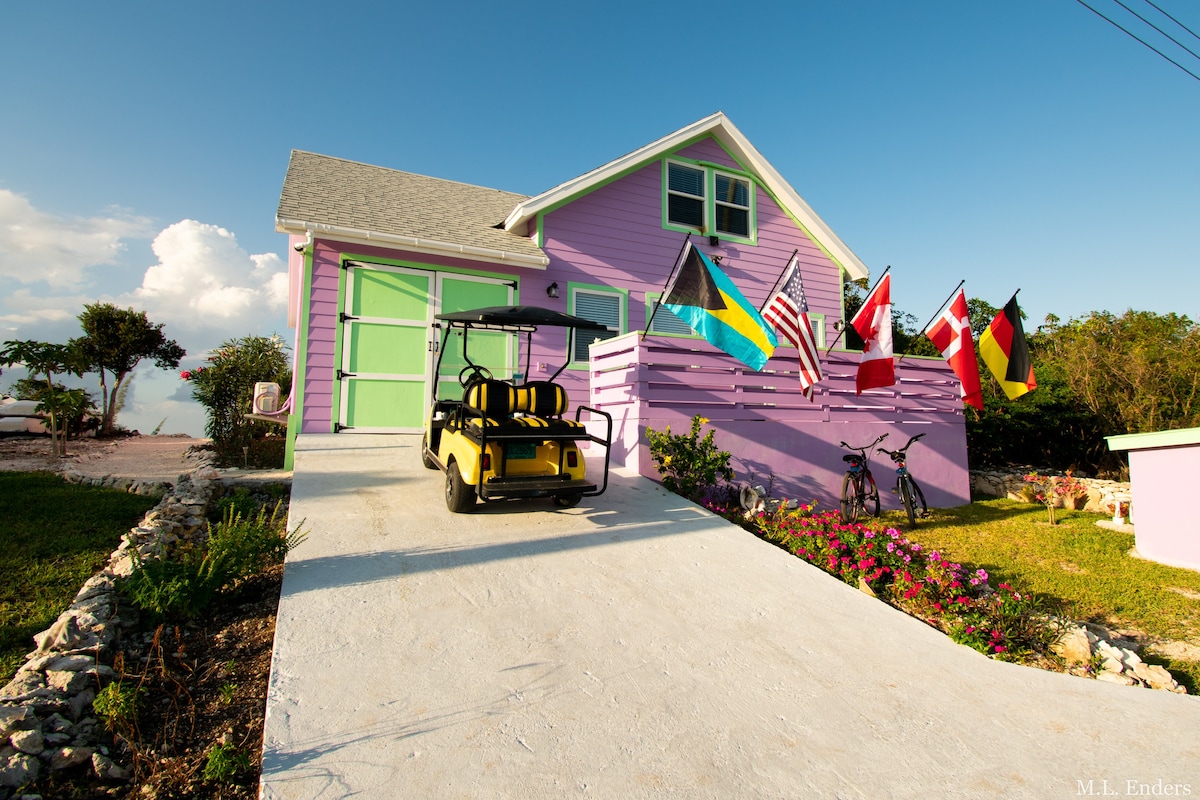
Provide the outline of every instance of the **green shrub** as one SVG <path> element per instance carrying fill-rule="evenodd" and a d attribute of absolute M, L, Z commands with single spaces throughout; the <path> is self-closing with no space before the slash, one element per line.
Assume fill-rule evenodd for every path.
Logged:
<path fill-rule="evenodd" d="M 138 687 L 128 686 L 118 681 L 107 685 L 98 692 L 93 702 L 93 708 L 111 732 L 128 737 L 136 726 L 137 716 L 141 698 L 141 691 Z"/>
<path fill-rule="evenodd" d="M 275 382 L 286 392 L 292 383 L 286 346 L 279 337 L 249 336 L 244 338 L 228 340 L 209 357 L 205 365 L 181 373 L 181 377 L 192 384 L 194 398 L 205 406 L 207 414 L 206 433 L 212 440 L 218 463 L 223 466 L 263 468 L 278 468 L 284 464 L 284 443 L 280 426 L 269 422 L 246 419 L 245 415 L 251 411 L 254 387 L 257 382 Z"/>
<path fill-rule="evenodd" d="M 700 437 L 701 426 L 709 422 L 706 418 L 696 416 L 692 418 L 691 431 L 685 435 L 672 435 L 669 424 L 662 432 L 647 428 L 651 456 L 658 468 L 664 488 L 697 502 L 707 490 L 718 485 L 719 481 L 732 482 L 734 473 L 730 466 L 731 453 L 717 449 L 714 443 L 714 431 L 710 429 L 705 436 Z"/>
<path fill-rule="evenodd" d="M 157 615 L 193 617 L 205 608 L 217 593 L 279 561 L 305 537 L 298 528 L 290 533 L 280 513 L 281 503 L 277 503 L 270 515 L 264 507 L 254 517 L 245 517 L 232 506 L 227 509 L 219 524 L 209 524 L 207 539 L 200 545 L 184 545 L 167 556 L 138 561 L 133 572 L 123 583 L 124 592 L 137 607 Z"/>
<path fill-rule="evenodd" d="M 250 765 L 249 755 L 240 750 L 230 743 L 223 743 L 216 746 L 209 752 L 202 775 L 206 781 L 216 783 L 230 782 L 238 773 L 249 769 Z"/>

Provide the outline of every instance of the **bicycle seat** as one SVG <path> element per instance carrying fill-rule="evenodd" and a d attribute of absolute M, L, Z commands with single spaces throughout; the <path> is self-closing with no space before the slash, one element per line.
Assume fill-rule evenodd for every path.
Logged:
<path fill-rule="evenodd" d="M 842 458 L 844 462 L 852 463 L 856 463 L 861 461 L 862 459 L 859 455 L 853 454 L 848 455 L 844 455 Z"/>

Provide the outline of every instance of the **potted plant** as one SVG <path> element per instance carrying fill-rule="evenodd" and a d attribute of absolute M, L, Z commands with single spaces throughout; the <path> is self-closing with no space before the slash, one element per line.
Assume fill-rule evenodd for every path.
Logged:
<path fill-rule="evenodd" d="M 1061 499 L 1064 508 L 1076 510 L 1083 508 L 1087 504 L 1088 491 L 1086 485 L 1073 477 L 1072 473 L 1069 469 L 1064 476 L 1053 479 L 1053 493 Z"/>

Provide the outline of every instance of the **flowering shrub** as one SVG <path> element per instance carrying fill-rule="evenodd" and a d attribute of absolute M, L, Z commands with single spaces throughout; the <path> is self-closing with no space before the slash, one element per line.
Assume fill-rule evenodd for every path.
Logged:
<path fill-rule="evenodd" d="M 1053 491 L 1057 496 L 1065 498 L 1080 498 L 1086 496 L 1088 493 L 1087 487 L 1081 482 L 1074 478 L 1072 473 L 1069 469 L 1063 477 L 1053 479 Z"/>
<path fill-rule="evenodd" d="M 687 497 L 851 585 L 869 589 L 874 595 L 944 631 L 956 641 L 998 659 L 1014 661 L 1031 658 L 1045 658 L 1061 633 L 1061 625 L 1038 598 L 1018 592 L 1004 582 L 993 588 L 985 568 L 971 569 L 908 539 L 895 528 L 877 532 L 857 523 L 844 524 L 836 511 L 816 511 L 817 500 L 791 508 L 786 500 L 748 517 L 739 504 L 738 493 L 731 485 L 730 454 L 714 447 L 712 430 L 700 438 L 700 427 L 709 421 L 697 415 L 688 435 L 671 435 L 669 425 L 664 432 L 647 430 L 652 454 L 667 489 Z M 1032 473 L 1026 479 L 1051 511 L 1055 480 Z M 1070 473 L 1062 484 L 1064 493 L 1073 490 Z"/>
<path fill-rule="evenodd" d="M 1062 629 L 1034 597 L 1018 592 L 1006 583 L 1000 583 L 995 592 L 972 601 L 959 610 L 959 615 L 950 627 L 949 634 L 953 640 L 1000 660 L 1015 661 L 1024 657 L 1044 655 L 1060 636 Z"/>
<path fill-rule="evenodd" d="M 692 418 L 690 434 L 672 435 L 669 424 L 662 432 L 647 428 L 651 456 L 662 478 L 662 485 L 668 490 L 694 501 L 699 501 L 706 489 L 717 486 L 720 481 L 733 481 L 734 473 L 729 465 L 731 453 L 717 449 L 714 443 L 714 431 L 710 429 L 705 436 L 700 437 L 701 426 L 707 424 L 709 420 L 698 415 Z"/>
<path fill-rule="evenodd" d="M 813 504 L 787 510 L 785 503 L 775 513 L 761 513 L 751 522 L 759 535 L 851 585 L 866 585 L 879 597 L 950 634 L 954 640 L 1004 661 L 1046 654 L 1061 630 L 1038 599 L 1017 592 L 1003 582 L 994 590 L 986 569 L 971 570 L 910 540 L 894 528 L 877 533 L 859 524 L 843 524 L 836 512 L 816 512 Z"/>
<path fill-rule="evenodd" d="M 1043 504 L 1047 509 L 1050 525 L 1056 524 L 1054 509 L 1054 477 L 1041 475 L 1035 471 L 1023 476 L 1032 494 L 1032 499 Z"/>

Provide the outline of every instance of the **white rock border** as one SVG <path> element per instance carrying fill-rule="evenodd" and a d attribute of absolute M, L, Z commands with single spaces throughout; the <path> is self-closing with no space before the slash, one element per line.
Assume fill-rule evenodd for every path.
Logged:
<path fill-rule="evenodd" d="M 206 511 L 220 483 L 220 472 L 204 462 L 173 484 L 144 482 L 109 476 L 92 478 L 67 469 L 62 475 L 68 482 L 102 486 L 161 498 L 110 556 L 107 565 L 83 585 L 74 600 L 50 628 L 34 637 L 36 647 L 11 681 L 0 690 L 0 798 L 7 798 L 11 791 L 37 779 L 47 770 L 59 770 L 90 762 L 96 775 L 105 781 L 129 780 L 129 771 L 113 763 L 98 734 L 99 722 L 89 713 L 97 691 L 116 676 L 110 664 L 119 628 L 127 624 L 120 616 L 116 581 L 132 573 L 135 553 L 142 557 L 156 555 L 173 543 L 207 530 Z"/>

